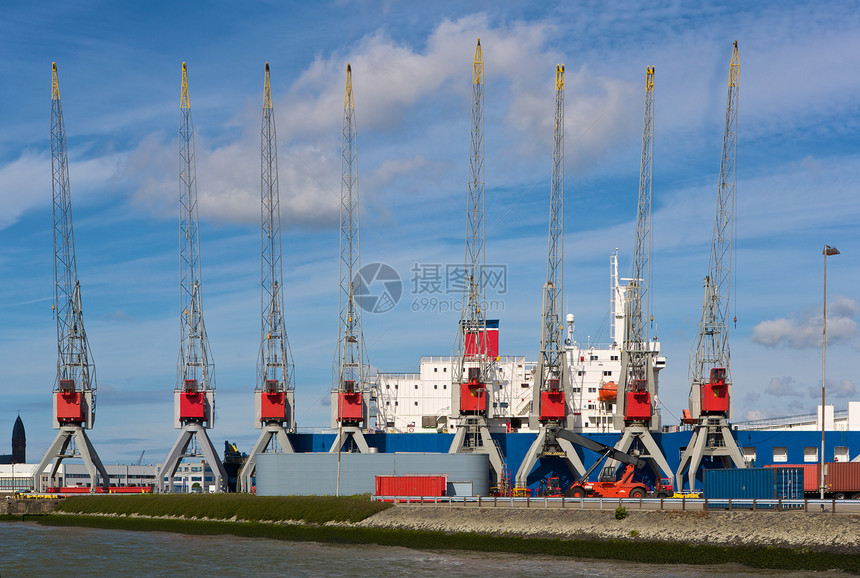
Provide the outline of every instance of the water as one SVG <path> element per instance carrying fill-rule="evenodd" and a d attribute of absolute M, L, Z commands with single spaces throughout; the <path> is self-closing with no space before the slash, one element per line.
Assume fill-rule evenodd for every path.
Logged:
<path fill-rule="evenodd" d="M 774 571 L 748 569 L 737 565 L 702 566 L 642 564 L 622 562 L 458 551 L 420 551 L 403 548 L 366 545 L 350 546 L 226 536 L 194 536 L 157 532 L 138 532 L 69 527 L 44 527 L 31 523 L 0 523 L 0 573 L 2 577 L 58 574 L 130 576 L 199 575 L 262 576 L 400 576 L 436 578 L 454 576 L 498 577 L 571 576 L 605 576 L 613 578 L 652 576 L 764 576 L 778 574 Z M 792 573 L 800 577 L 806 573 Z"/>

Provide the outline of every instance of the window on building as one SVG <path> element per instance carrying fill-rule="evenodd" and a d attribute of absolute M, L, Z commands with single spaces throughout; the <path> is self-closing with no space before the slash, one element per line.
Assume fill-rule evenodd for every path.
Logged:
<path fill-rule="evenodd" d="M 443 372 L 446 372 L 447 370 L 447 368 L 443 368 Z"/>
<path fill-rule="evenodd" d="M 596 355 L 591 355 L 590 358 L 591 361 L 596 361 L 598 360 L 598 356 Z"/>
<path fill-rule="evenodd" d="M 596 405 L 592 403 L 590 403 L 587 405 L 587 409 L 596 409 Z"/>
<path fill-rule="evenodd" d="M 585 374 L 584 370 L 578 370 L 577 373 L 578 376 L 583 376 Z"/>
<path fill-rule="evenodd" d="M 787 447 L 773 447 L 773 463 L 785 463 L 788 461 L 787 454 Z"/>
<path fill-rule="evenodd" d="M 589 393 L 595 393 L 597 392 L 597 388 L 595 387 L 589 387 L 588 390 Z"/>
<path fill-rule="evenodd" d="M 396 400 L 395 402 L 395 406 L 398 406 L 398 402 Z"/>
<path fill-rule="evenodd" d="M 606 376 L 611 376 L 612 374 L 611 370 L 607 371 L 606 369 L 604 372 L 603 370 L 603 375 Z"/>
<path fill-rule="evenodd" d="M 526 389 L 530 387 L 531 386 L 527 383 L 521 383 L 521 388 Z"/>
<path fill-rule="evenodd" d="M 434 367 L 434 372 L 438 372 L 438 368 Z"/>
<path fill-rule="evenodd" d="M 419 386 L 417 385 L 419 384 L 415 384 L 414 386 L 414 390 L 415 389 L 417 390 Z"/>
<path fill-rule="evenodd" d="M 756 452 L 756 447 L 752 446 L 753 447 L 743 447 L 742 452 L 744 460 L 748 463 L 755 462 L 757 457 Z"/>
<path fill-rule="evenodd" d="M 579 387 L 573 387 L 572 390 L 575 393 L 579 393 L 581 390 L 581 388 Z"/>
<path fill-rule="evenodd" d="M 611 355 L 610 358 L 611 361 L 617 361 L 619 360 L 619 356 L 617 355 Z"/>
<path fill-rule="evenodd" d="M 386 384 L 386 389 L 390 389 L 390 384 Z"/>
<path fill-rule="evenodd" d="M 438 384 L 434 384 L 434 390 L 437 389 L 438 389 Z"/>
<path fill-rule="evenodd" d="M 386 406 L 390 406 L 390 401 L 386 401 Z"/>
<path fill-rule="evenodd" d="M 447 384 L 443 384 L 443 389 L 447 389 Z"/>
<path fill-rule="evenodd" d="M 399 388 L 398 384 L 395 384 L 395 389 L 399 389 Z"/>
<path fill-rule="evenodd" d="M 416 400 L 414 403 L 415 406 L 418 406 L 418 402 Z"/>
<path fill-rule="evenodd" d="M 804 462 L 816 463 L 819 461 L 818 454 L 818 447 L 813 446 L 811 447 L 804 447 Z"/>

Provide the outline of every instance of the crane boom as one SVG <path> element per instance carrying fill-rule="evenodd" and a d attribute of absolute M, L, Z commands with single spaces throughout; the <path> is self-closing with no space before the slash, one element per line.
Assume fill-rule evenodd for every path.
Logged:
<path fill-rule="evenodd" d="M 84 421 L 90 428 L 95 417 L 96 375 L 83 322 L 80 286 L 77 276 L 66 143 L 62 104 L 60 98 L 57 68 L 54 62 L 52 68 L 52 119 L 51 136 L 55 265 L 54 270 L 58 352 L 57 377 L 54 387 L 55 392 L 60 391 L 86 393 L 91 399 Z"/>
<path fill-rule="evenodd" d="M 204 391 L 215 391 L 214 371 L 203 316 L 201 278 L 199 255 L 198 211 L 197 188 L 193 128 L 186 63 L 183 63 L 180 108 L 180 203 L 181 209 L 180 232 L 180 351 L 176 387 L 177 391 L 188 388 Z"/>
<path fill-rule="evenodd" d="M 189 444 L 196 438 L 199 450 L 214 474 L 216 491 L 226 491 L 227 473 L 206 431 L 214 425 L 215 407 L 215 386 L 214 369 L 203 317 L 202 298 L 202 282 L 199 256 L 198 203 L 193 129 L 186 62 L 182 62 L 180 106 L 179 146 L 180 166 L 179 176 L 180 186 L 180 348 L 177 369 L 177 380 L 174 390 L 174 427 L 182 429 L 163 464 L 156 483 L 160 491 L 174 492 L 174 476 L 183 458 L 198 454 L 196 448 L 188 453 Z"/>
<path fill-rule="evenodd" d="M 702 315 L 695 343 L 691 352 L 689 373 L 691 384 L 689 402 L 690 416 L 684 415 L 684 423 L 694 424 L 693 434 L 676 473 L 678 487 L 682 488 L 685 471 L 690 490 L 695 488 L 697 473 L 704 458 L 721 460 L 723 467 L 743 468 L 747 465 L 730 429 L 732 385 L 728 336 L 728 317 L 734 231 L 737 138 L 739 75 L 739 61 L 738 44 L 735 40 L 729 69 L 726 111 L 709 273 L 705 278 Z"/>
<path fill-rule="evenodd" d="M 266 62 L 261 135 L 261 346 L 258 368 L 257 390 L 273 393 L 294 389 L 293 363 L 281 307 L 283 302 L 281 245 L 276 132 L 271 92 L 269 64 Z"/>
<path fill-rule="evenodd" d="M 252 479 L 256 472 L 256 458 L 269 448 L 292 454 L 293 448 L 287 435 L 287 431 L 295 431 L 293 359 L 290 352 L 282 309 L 283 297 L 277 153 L 277 140 L 272 99 L 269 64 L 265 63 L 265 71 L 261 130 L 261 341 L 257 367 L 257 381 L 255 389 L 255 427 L 262 430 L 260 436 L 239 470 L 237 477 L 237 490 L 244 492 L 252 491 Z"/>
<path fill-rule="evenodd" d="M 55 303 L 51 306 L 56 312 L 58 357 L 56 378 L 53 388 L 53 426 L 59 431 L 49 449 L 45 452 L 33 478 L 34 487 L 39 491 L 43 486 L 43 474 L 50 463 L 55 462 L 48 477 L 48 486 L 57 485 L 57 472 L 64 458 L 78 457 L 83 460 L 89 475 L 89 484 L 93 492 L 97 486 L 109 487 L 111 480 L 85 431 L 93 426 L 95 416 L 96 374 L 84 326 L 80 284 L 77 277 L 65 131 L 56 63 L 52 63 L 52 99 L 51 132 L 53 212 L 54 276 Z"/>
<path fill-rule="evenodd" d="M 347 64 L 342 129 L 341 209 L 340 222 L 340 253 L 339 330 L 337 356 L 337 364 L 334 370 L 332 393 L 333 426 L 338 427 L 338 433 L 330 451 L 338 453 L 338 468 L 341 451 L 350 435 L 360 452 L 366 453 L 370 451 L 360 426 L 368 421 L 370 406 L 369 364 L 362 331 L 361 309 L 358 302 L 360 287 L 359 197 L 357 178 L 356 126 L 351 64 Z M 340 476 L 338 471 L 338 494 Z"/>
<path fill-rule="evenodd" d="M 709 273 L 705 280 L 705 293 L 702 316 L 691 361 L 690 375 L 691 379 L 691 395 L 697 398 L 698 386 L 710 378 L 710 370 L 716 368 L 725 369 L 725 383 L 731 383 L 730 352 L 728 341 L 728 314 L 730 294 L 730 283 L 734 229 L 737 137 L 737 118 L 739 75 L 739 59 L 737 41 L 735 41 L 730 65 L 727 93 L 727 100 L 716 210 L 710 259 Z"/>
<path fill-rule="evenodd" d="M 539 377 L 541 390 L 545 391 L 551 385 L 556 391 L 560 388 L 558 380 L 547 384 L 549 379 L 560 380 L 565 369 L 561 314 L 563 307 L 563 234 L 564 222 L 563 218 L 564 202 L 564 65 L 557 65 L 556 70 L 553 150 L 548 243 L 547 274 L 544 290 L 544 304 L 542 313 L 540 354 L 537 373 Z"/>

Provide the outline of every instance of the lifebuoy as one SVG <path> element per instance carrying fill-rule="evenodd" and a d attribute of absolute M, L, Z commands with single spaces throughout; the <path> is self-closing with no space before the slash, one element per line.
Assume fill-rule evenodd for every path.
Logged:
<path fill-rule="evenodd" d="M 408 433 L 413 433 L 414 431 L 414 427 L 410 426 L 407 429 Z"/>

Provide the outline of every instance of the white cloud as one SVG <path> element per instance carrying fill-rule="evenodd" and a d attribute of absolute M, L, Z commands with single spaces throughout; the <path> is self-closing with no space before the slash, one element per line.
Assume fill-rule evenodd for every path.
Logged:
<path fill-rule="evenodd" d="M 773 377 L 770 381 L 765 389 L 765 393 L 775 396 L 782 397 L 803 397 L 803 392 L 793 377 Z"/>
<path fill-rule="evenodd" d="M 798 317 L 780 318 L 761 322 L 753 328 L 752 342 L 768 347 L 782 345 L 795 349 L 819 348 L 822 344 L 823 330 L 822 316 L 806 311 Z M 860 311 L 860 305 L 855 300 L 842 296 L 834 298 L 834 305 L 830 309 L 827 320 L 827 337 L 829 342 L 849 341 L 854 339 L 858 334 L 857 322 L 853 319 Z"/>

